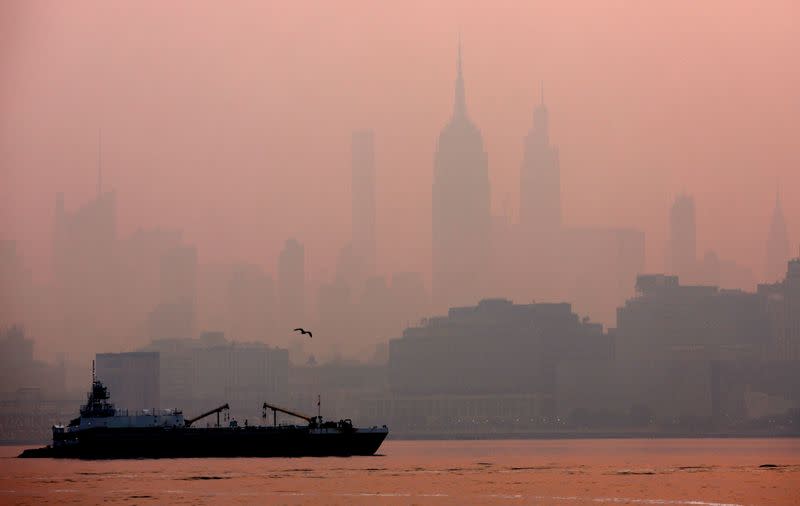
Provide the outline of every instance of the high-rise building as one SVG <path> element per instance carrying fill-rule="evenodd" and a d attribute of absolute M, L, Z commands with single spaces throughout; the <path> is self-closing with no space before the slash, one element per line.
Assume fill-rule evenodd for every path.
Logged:
<path fill-rule="evenodd" d="M 667 262 L 667 272 L 677 275 L 683 280 L 694 281 L 697 267 L 695 203 L 693 197 L 682 194 L 676 198 L 670 211 L 670 227 L 669 246 Z"/>
<path fill-rule="evenodd" d="M 800 361 L 800 256 L 787 262 L 784 279 L 774 283 L 758 285 L 758 291 L 770 320 L 772 330 L 770 339 L 766 346 L 766 354 L 770 359 L 784 361 Z"/>
<path fill-rule="evenodd" d="M 158 352 L 128 352 L 126 353 L 101 353 L 96 355 L 96 375 L 109 389 L 111 400 L 117 408 L 134 410 L 160 408 L 160 361 Z"/>
<path fill-rule="evenodd" d="M 107 274 L 114 257 L 116 238 L 116 193 L 112 192 L 99 193 L 95 199 L 73 212 L 65 211 L 64 194 L 58 193 L 56 201 L 53 260 L 54 264 L 54 276 L 58 285 L 69 290 L 76 285 L 81 286 L 84 291 Z"/>
<path fill-rule="evenodd" d="M 434 309 L 440 309 L 457 305 L 476 304 L 482 295 L 488 265 L 491 220 L 490 211 L 490 189 L 487 154 L 484 149 L 481 132 L 470 119 L 467 112 L 461 55 L 461 48 L 459 43 L 453 114 L 448 123 L 440 133 L 435 158 L 432 192 L 432 290 Z"/>
<path fill-rule="evenodd" d="M 356 333 L 353 340 L 359 340 L 358 344 L 361 350 L 372 350 L 378 344 L 384 342 L 392 333 L 396 333 L 400 327 L 395 314 L 392 293 L 384 277 L 380 276 L 374 276 L 367 279 L 364 284 L 364 290 L 357 302 L 357 317 L 351 320 Z"/>
<path fill-rule="evenodd" d="M 182 245 L 171 249 L 162 256 L 161 263 L 161 294 L 162 302 L 169 303 L 187 303 L 194 306 L 196 298 L 197 264 L 197 252 L 195 247 Z"/>
<path fill-rule="evenodd" d="M 194 349 L 192 355 L 195 371 L 193 391 L 199 405 L 213 406 L 218 403 L 229 402 L 235 411 L 234 415 L 252 420 L 260 419 L 262 402 L 266 401 L 277 404 L 284 403 L 288 394 L 288 350 L 268 346 L 263 343 L 233 342 L 225 342 L 215 346 L 199 346 Z"/>
<path fill-rule="evenodd" d="M 372 130 L 354 131 L 352 138 L 352 238 L 353 252 L 361 263 L 363 277 L 368 277 L 374 274 L 376 241 L 375 236 L 375 169 L 374 138 Z"/>
<path fill-rule="evenodd" d="M 227 300 L 228 332 L 234 339 L 251 341 L 270 342 L 273 337 L 274 325 L 274 285 L 272 277 L 262 271 L 258 266 L 247 264 L 241 264 L 235 266 L 228 282 L 227 292 Z"/>
<path fill-rule="evenodd" d="M 788 261 L 786 276 L 784 281 L 785 311 L 784 336 L 788 350 L 787 357 L 792 360 L 800 360 L 800 257 Z"/>
<path fill-rule="evenodd" d="M 779 192 L 776 199 L 771 221 L 768 238 L 766 243 L 765 280 L 770 283 L 776 282 L 782 278 L 785 273 L 785 267 L 790 255 L 790 249 L 786 225 L 782 209 Z"/>
<path fill-rule="evenodd" d="M 31 275 L 30 270 L 24 267 L 23 260 L 18 251 L 16 241 L 0 240 L 0 325 L 7 325 L 17 321 L 25 321 L 32 291 L 31 286 Z"/>
<path fill-rule="evenodd" d="M 197 252 L 195 246 L 185 246 L 181 245 L 171 249 L 162 256 L 160 264 L 160 302 L 148 317 L 148 331 L 150 339 L 190 338 L 194 334 L 197 291 Z"/>
<path fill-rule="evenodd" d="M 232 415 L 242 420 L 260 418 L 262 402 L 284 403 L 287 396 L 288 372 L 288 350 L 268 346 L 259 342 L 228 341 L 221 331 L 202 332 L 199 339 L 171 339 L 154 341 L 140 351 L 153 352 L 160 357 L 160 388 L 162 407 L 182 407 L 185 413 L 198 413 L 225 402 L 231 403 Z M 112 400 L 115 391 L 111 388 Z"/>
<path fill-rule="evenodd" d="M 540 103 L 535 109 L 533 115 L 533 124 L 524 142 L 524 153 L 520 176 L 520 221 L 526 233 L 533 233 L 536 239 L 541 239 L 543 235 L 551 235 L 561 227 L 561 200 L 559 154 L 557 148 L 551 146 L 549 138 L 549 114 L 544 102 L 544 95 L 542 89 Z"/>
<path fill-rule="evenodd" d="M 99 193 L 96 198 L 73 212 L 66 211 L 63 194 L 57 194 L 53 241 L 53 269 L 54 287 L 52 295 L 59 312 L 54 318 L 54 322 L 64 340 L 76 343 L 77 349 L 95 349 L 101 343 L 106 344 L 116 328 L 121 305 L 115 303 L 120 295 L 116 225 L 116 199 L 114 191 Z"/>
<path fill-rule="evenodd" d="M 118 307 L 116 314 L 117 328 L 121 329 L 121 336 L 127 336 L 132 333 L 142 339 L 148 338 L 141 333 L 141 326 L 151 312 L 161 301 L 161 264 L 163 256 L 182 244 L 182 231 L 178 229 L 157 228 L 139 228 L 130 235 L 119 240 L 117 249 L 118 255 L 118 283 L 123 301 Z M 109 350 L 116 349 L 115 343 L 111 343 Z M 120 346 L 128 346 L 130 342 L 119 343 Z"/>
<path fill-rule="evenodd" d="M 726 290 L 711 286 L 680 284 L 678 276 L 652 274 L 638 276 L 636 283 L 637 296 L 628 300 L 617 310 L 616 350 L 617 357 L 623 360 L 644 361 L 651 359 L 675 358 L 688 359 L 720 360 L 758 357 L 761 341 L 769 334 L 768 321 L 761 310 L 758 295 L 738 290 Z"/>
<path fill-rule="evenodd" d="M 391 289 L 393 302 L 392 303 L 397 312 L 397 318 L 399 322 L 403 327 L 407 327 L 419 321 L 428 311 L 429 301 L 422 274 L 417 272 L 399 272 L 392 275 Z"/>
<path fill-rule="evenodd" d="M 333 358 L 340 358 L 344 344 L 352 343 L 353 339 L 352 335 L 355 324 L 353 299 L 351 289 L 348 283 L 341 279 L 337 279 L 331 282 L 320 284 L 318 291 L 317 298 L 318 328 L 323 329 L 316 335 L 325 335 L 324 339 L 327 347 L 327 352 L 331 354 Z M 321 344 L 322 340 L 313 339 Z"/>
<path fill-rule="evenodd" d="M 580 313 L 588 316 L 597 321 L 612 325 L 615 319 L 617 306 L 635 294 L 633 289 L 637 275 L 641 273 L 644 267 L 645 251 L 645 233 L 639 230 L 628 228 L 578 227 L 565 227 L 558 256 L 553 262 L 553 266 L 563 265 L 561 275 L 555 280 L 562 285 L 562 300 L 569 300 Z M 546 282 L 549 277 L 541 276 Z"/>
<path fill-rule="evenodd" d="M 278 321 L 284 325 L 302 326 L 305 314 L 305 261 L 304 246 L 295 239 L 288 239 L 285 243 L 284 247 L 279 256 L 278 263 L 278 298 L 279 314 Z"/>
<path fill-rule="evenodd" d="M 54 365 L 34 359 L 34 341 L 26 337 L 24 327 L 13 325 L 8 327 L 0 326 L 0 398 L 7 400 L 14 397 L 20 400 L 20 395 L 25 396 L 29 393 L 36 397 L 55 397 L 64 393 L 65 377 L 65 369 L 62 361 Z M 2 428 L 8 430 L 7 426 Z"/>
<path fill-rule="evenodd" d="M 610 359 L 612 352 L 611 339 L 603 333 L 601 325 L 581 320 L 568 303 L 515 304 L 506 299 L 484 299 L 475 306 L 450 308 L 446 316 L 429 318 L 420 325 L 405 329 L 401 338 L 391 339 L 389 345 L 389 379 L 393 393 L 404 395 L 448 395 L 553 393 L 555 366 L 561 361 L 581 358 Z"/>

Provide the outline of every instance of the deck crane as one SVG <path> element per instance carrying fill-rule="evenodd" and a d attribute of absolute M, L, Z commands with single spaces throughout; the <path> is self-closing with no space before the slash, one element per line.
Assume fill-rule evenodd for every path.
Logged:
<path fill-rule="evenodd" d="M 329 421 L 324 423 L 322 416 L 318 414 L 317 416 L 311 417 L 277 406 L 264 402 L 262 407 L 263 409 L 262 416 L 266 421 L 267 413 L 267 408 L 273 411 L 273 425 L 277 427 L 277 411 L 302 419 L 308 422 L 310 428 L 332 429 L 337 428 L 343 431 L 352 432 L 353 430 L 352 420 L 348 419 L 344 419 L 337 422 Z"/>
<path fill-rule="evenodd" d="M 321 417 L 310 417 L 287 409 L 283 408 L 264 402 L 262 408 L 263 410 L 262 415 L 264 419 L 266 419 L 267 413 L 267 409 L 271 409 L 273 413 L 273 422 L 274 426 L 277 426 L 277 412 L 279 411 L 288 415 L 305 420 L 310 424 L 314 424 L 319 418 L 321 422 Z"/>
<path fill-rule="evenodd" d="M 216 426 L 219 427 L 220 425 L 220 412 L 231 409 L 227 403 L 223 405 L 211 410 L 191 419 L 185 420 L 185 426 L 188 427 L 193 423 L 202 419 L 206 417 L 216 413 L 217 417 L 217 422 Z"/>

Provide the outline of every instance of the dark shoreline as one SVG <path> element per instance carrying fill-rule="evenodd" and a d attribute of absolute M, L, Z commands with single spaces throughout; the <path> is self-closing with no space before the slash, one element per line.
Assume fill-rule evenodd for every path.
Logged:
<path fill-rule="evenodd" d="M 576 432 L 542 433 L 495 433 L 491 434 L 471 433 L 458 434 L 448 433 L 436 433 L 424 434 L 406 433 L 394 434 L 390 431 L 386 441 L 446 441 L 511 440 L 562 440 L 617 439 L 623 440 L 644 439 L 787 439 L 800 438 L 800 433 L 783 433 L 779 434 L 771 433 L 764 434 L 752 433 L 666 433 L 662 432 L 628 433 L 600 432 L 596 433 Z M 8 447 L 13 446 L 45 446 L 52 443 L 49 441 L 0 441 L 0 446 Z"/>

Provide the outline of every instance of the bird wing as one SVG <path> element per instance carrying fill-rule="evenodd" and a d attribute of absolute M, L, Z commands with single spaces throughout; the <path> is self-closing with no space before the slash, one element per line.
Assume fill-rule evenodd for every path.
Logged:
<path fill-rule="evenodd" d="M 308 331 L 310 332 L 307 332 L 310 338 L 313 338 L 313 336 L 312 332 Z"/>
<path fill-rule="evenodd" d="M 295 328 L 294 331 L 300 331 L 301 333 L 305 333 L 304 329 L 300 328 Z"/>

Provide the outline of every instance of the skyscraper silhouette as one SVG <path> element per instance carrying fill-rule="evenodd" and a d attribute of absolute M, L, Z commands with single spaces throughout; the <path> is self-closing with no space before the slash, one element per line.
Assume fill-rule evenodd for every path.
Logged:
<path fill-rule="evenodd" d="M 353 252 L 360 262 L 363 271 L 361 275 L 367 278 L 375 273 L 375 171 L 374 138 L 372 130 L 363 130 L 352 133 L 352 238 Z"/>
<path fill-rule="evenodd" d="M 189 338 L 194 335 L 196 323 L 197 285 L 197 251 L 196 246 L 180 245 L 162 254 L 160 262 L 160 302 L 148 316 L 148 331 L 150 339 L 158 339 Z"/>
<path fill-rule="evenodd" d="M 305 307 L 305 263 L 304 246 L 295 239 L 288 239 L 285 243 L 284 247 L 279 256 L 278 263 L 278 298 L 279 314 L 278 321 L 287 329 L 293 326 L 304 325 Z"/>
<path fill-rule="evenodd" d="M 488 162 L 480 131 L 469 119 L 466 106 L 460 42 L 459 42 L 453 114 L 448 123 L 440 133 L 435 159 L 432 193 L 432 288 L 434 308 L 438 310 L 455 305 L 475 304 L 481 296 L 488 262 L 490 226 L 490 187 L 488 175 Z"/>
<path fill-rule="evenodd" d="M 58 331 L 66 343 L 74 338 L 89 348 L 107 344 L 122 307 L 116 298 L 122 291 L 119 282 L 119 257 L 116 222 L 116 197 L 113 191 L 100 192 L 97 197 L 74 211 L 66 211 L 63 193 L 57 194 L 53 235 L 53 294 L 59 314 L 55 317 L 59 327 Z"/>
<path fill-rule="evenodd" d="M 275 295 L 273 279 L 258 266 L 250 264 L 237 264 L 233 268 L 227 289 L 227 307 L 228 323 L 226 329 L 228 335 L 237 340 L 252 341 L 267 341 L 274 339 Z"/>
<path fill-rule="evenodd" d="M 681 281 L 686 282 L 693 281 L 696 273 L 697 256 L 696 249 L 696 229 L 695 206 L 693 197 L 681 194 L 676 198 L 670 211 L 670 231 L 667 272 L 678 275 Z"/>
<path fill-rule="evenodd" d="M 18 321 L 25 321 L 27 307 L 30 302 L 29 298 L 32 294 L 31 271 L 24 267 L 23 259 L 18 251 L 16 241 L 0 239 L 0 326 L 5 326 Z"/>
<path fill-rule="evenodd" d="M 780 199 L 780 194 L 776 192 L 776 199 L 771 221 L 766 245 L 765 276 L 765 281 L 770 283 L 778 281 L 782 279 L 786 272 L 786 263 L 790 255 L 790 249 L 785 220 Z"/>
<path fill-rule="evenodd" d="M 557 149 L 549 144 L 549 114 L 544 102 L 544 94 L 542 85 L 540 103 L 535 109 L 533 115 L 533 124 L 524 141 L 524 153 L 520 176 L 520 221 L 526 233 L 534 235 L 537 240 L 544 234 L 551 235 L 561 227 L 561 198 L 559 155 Z"/>
<path fill-rule="evenodd" d="M 87 283 L 108 284 L 109 271 L 113 263 L 117 238 L 116 227 L 116 197 L 113 191 L 99 194 L 96 198 L 72 213 L 65 210 L 63 193 L 57 193 L 56 205 L 53 248 L 54 275 L 57 284 L 65 288 L 68 292 L 80 287 L 85 293 L 88 289 Z"/>

